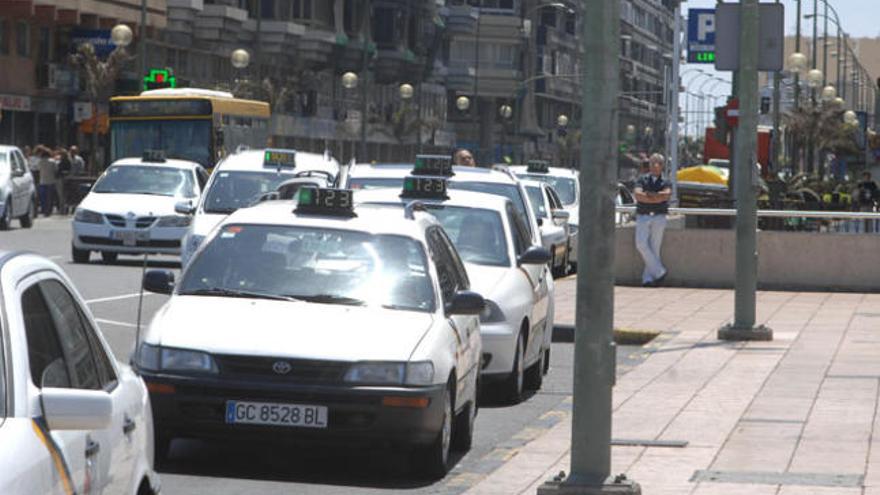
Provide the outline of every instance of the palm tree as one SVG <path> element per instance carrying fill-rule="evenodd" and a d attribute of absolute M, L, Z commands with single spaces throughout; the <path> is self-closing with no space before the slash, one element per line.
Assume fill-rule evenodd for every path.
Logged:
<path fill-rule="evenodd" d="M 844 111 L 841 107 L 830 105 L 822 105 L 814 108 L 808 106 L 800 108 L 786 115 L 787 132 L 797 141 L 808 146 L 811 144 L 815 145 L 817 151 L 833 153 L 839 156 L 860 153 L 856 139 L 857 126 L 844 123 L 842 118 Z"/>
<path fill-rule="evenodd" d="M 97 172 L 96 153 L 98 145 L 98 123 L 97 106 L 99 102 L 107 100 L 109 97 L 118 74 L 125 64 L 133 58 L 126 51 L 124 47 L 119 46 L 103 61 L 97 57 L 94 46 L 89 43 L 80 44 L 76 52 L 70 58 L 71 65 L 79 68 L 85 79 L 85 89 L 94 112 L 93 116 L 95 124 L 92 130 L 90 156 L 88 163 L 88 173 Z"/>

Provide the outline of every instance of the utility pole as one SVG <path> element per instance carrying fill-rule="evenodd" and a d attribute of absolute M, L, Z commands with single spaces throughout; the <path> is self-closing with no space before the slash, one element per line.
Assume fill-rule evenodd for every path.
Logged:
<path fill-rule="evenodd" d="M 759 10 L 758 0 L 743 0 L 740 4 L 739 67 L 737 71 L 737 96 L 739 100 L 739 124 L 735 131 L 734 178 L 737 215 L 736 223 L 735 313 L 733 323 L 718 330 L 718 338 L 722 340 L 772 340 L 772 330 L 764 326 L 755 326 L 757 278 L 757 207 L 754 182 L 756 170 L 758 86 Z"/>
<path fill-rule="evenodd" d="M 363 0 L 362 38 L 363 48 L 361 64 L 361 121 L 359 145 L 359 150 L 360 160 L 365 163 L 369 162 L 367 155 L 368 98 L 369 61 L 368 59 L 371 37 L 369 32 L 370 30 L 371 9 L 370 0 Z"/>
<path fill-rule="evenodd" d="M 147 0 L 141 0 L 139 35 L 139 46 L 140 70 L 139 79 L 144 78 L 147 71 L 147 62 L 146 58 L 147 50 L 147 37 L 146 33 L 147 13 Z"/>
<path fill-rule="evenodd" d="M 773 121 L 773 129 L 772 152 L 770 168 L 770 172 L 774 174 L 779 171 L 779 167 L 782 155 L 780 129 L 781 118 L 780 113 L 781 83 L 782 76 L 780 71 L 775 71 L 773 75 L 773 101 L 772 105 Z M 779 0 L 775 1 L 779 4 Z"/>
<path fill-rule="evenodd" d="M 681 84 L 679 77 L 682 45 L 681 40 L 682 32 L 681 6 L 679 2 L 676 6 L 674 13 L 673 61 L 670 82 L 670 101 L 666 104 L 671 105 L 671 121 L 667 129 L 669 140 L 668 157 L 670 161 L 670 174 L 672 185 L 671 205 L 678 205 L 677 187 L 677 173 L 679 165 L 679 123 L 680 115 L 679 100 Z"/>
<path fill-rule="evenodd" d="M 580 215 L 585 221 L 578 256 L 585 265 L 582 272 L 590 275 L 577 278 L 573 401 L 570 471 L 568 477 L 560 476 L 538 488 L 538 495 L 641 495 L 640 486 L 622 477 L 610 478 L 611 462 L 612 389 L 615 379 L 615 347 L 612 339 L 614 307 L 615 202 L 617 175 L 617 139 L 619 112 L 620 1 L 591 1 L 589 15 L 584 17 L 581 37 L 583 45 L 580 69 L 582 73 L 582 137 L 580 187 Z"/>
<path fill-rule="evenodd" d="M 791 170 L 793 175 L 801 171 L 800 164 L 800 156 L 799 143 L 797 138 L 793 137 L 791 148 Z M 796 24 L 795 47 L 795 52 L 801 53 L 801 0 L 796 0 Z M 794 75 L 794 111 L 797 112 L 800 107 L 800 72 L 796 71 Z"/>

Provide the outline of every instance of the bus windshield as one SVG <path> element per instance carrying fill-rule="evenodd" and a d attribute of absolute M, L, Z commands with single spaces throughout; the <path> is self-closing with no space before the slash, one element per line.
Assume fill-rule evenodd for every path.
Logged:
<path fill-rule="evenodd" d="M 206 168 L 213 168 L 214 162 L 211 149 L 212 143 L 212 123 L 208 118 L 198 120 L 158 120 L 136 121 L 115 121 L 111 127 L 112 155 L 113 161 L 123 158 L 142 156 L 144 150 L 164 150 L 166 157 L 194 161 Z"/>

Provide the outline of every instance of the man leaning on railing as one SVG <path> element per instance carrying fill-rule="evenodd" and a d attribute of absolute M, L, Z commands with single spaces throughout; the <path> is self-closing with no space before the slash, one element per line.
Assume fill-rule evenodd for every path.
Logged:
<path fill-rule="evenodd" d="M 668 273 L 662 263 L 660 254 L 668 209 L 668 201 L 671 194 L 671 184 L 662 175 L 665 162 L 665 158 L 660 154 L 653 154 L 649 160 L 649 173 L 641 176 L 637 181 L 634 193 L 637 204 L 636 209 L 636 246 L 644 261 L 645 265 L 642 278 L 643 286 L 652 287 L 660 285 Z"/>

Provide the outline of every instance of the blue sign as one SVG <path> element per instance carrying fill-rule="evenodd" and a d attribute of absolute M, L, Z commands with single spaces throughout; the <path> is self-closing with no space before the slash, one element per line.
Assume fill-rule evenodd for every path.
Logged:
<path fill-rule="evenodd" d="M 110 55 L 116 47 L 111 38 L 111 30 L 106 30 L 75 29 L 71 31 L 71 45 L 77 47 L 83 44 L 88 43 L 94 46 L 97 58 L 105 58 Z"/>
<path fill-rule="evenodd" d="M 688 35 L 687 39 L 688 63 L 699 63 L 714 64 L 715 60 L 715 9 L 710 9 L 690 8 L 688 15 Z"/>

